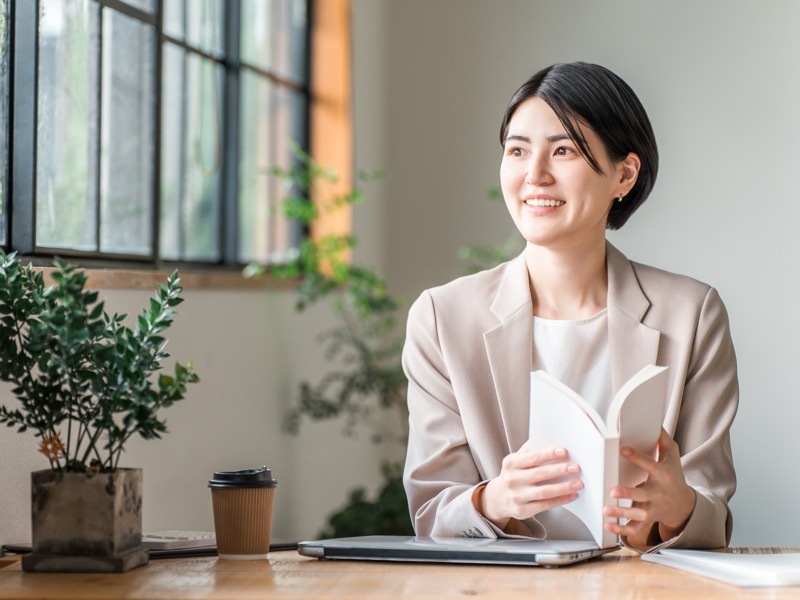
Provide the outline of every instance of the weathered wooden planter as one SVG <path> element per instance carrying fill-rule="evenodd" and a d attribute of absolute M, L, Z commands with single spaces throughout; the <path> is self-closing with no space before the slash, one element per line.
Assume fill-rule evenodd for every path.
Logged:
<path fill-rule="evenodd" d="M 124 572 L 148 563 L 149 555 L 141 541 L 142 519 L 142 469 L 119 469 L 112 473 L 72 473 L 47 470 L 32 473 L 32 529 L 33 553 L 22 557 L 22 566 L 25 571 L 48 572 Z"/>

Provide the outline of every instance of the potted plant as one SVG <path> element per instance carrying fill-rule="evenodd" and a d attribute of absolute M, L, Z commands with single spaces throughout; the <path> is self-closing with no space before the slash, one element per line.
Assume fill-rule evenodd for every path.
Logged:
<path fill-rule="evenodd" d="M 107 315 L 96 291 L 85 290 L 86 273 L 56 258 L 51 275 L 54 285 L 45 285 L 44 274 L 31 266 L 23 267 L 16 256 L 0 251 L 0 379 L 11 383 L 20 407 L 13 410 L 0 405 L 0 422 L 23 432 L 30 429 L 39 440 L 39 449 L 48 459 L 52 468 L 32 473 L 32 553 L 23 557 L 22 568 L 31 571 L 124 572 L 148 562 L 148 555 L 141 542 L 142 470 L 119 467 L 126 442 L 136 433 L 146 439 L 159 438 L 167 429 L 158 412 L 184 397 L 188 383 L 199 381 L 191 365 L 176 364 L 173 375 L 157 374 L 165 357 L 163 332 L 172 324 L 182 289 L 176 272 L 159 287 L 133 329 L 124 324 L 126 315 Z"/>

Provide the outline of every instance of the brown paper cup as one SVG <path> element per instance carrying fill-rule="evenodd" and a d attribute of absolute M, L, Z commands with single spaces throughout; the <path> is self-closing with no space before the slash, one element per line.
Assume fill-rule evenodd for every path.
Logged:
<path fill-rule="evenodd" d="M 258 469 L 247 469 L 240 471 L 216 472 L 208 484 L 211 489 L 217 548 L 219 558 L 245 560 L 265 559 L 269 550 L 274 499 L 277 483 L 272 477 L 271 471 L 266 467 Z"/>
<path fill-rule="evenodd" d="M 273 507 L 276 488 L 212 488 L 212 499 L 218 557 L 225 559 L 249 560 L 266 558 L 269 551 Z"/>

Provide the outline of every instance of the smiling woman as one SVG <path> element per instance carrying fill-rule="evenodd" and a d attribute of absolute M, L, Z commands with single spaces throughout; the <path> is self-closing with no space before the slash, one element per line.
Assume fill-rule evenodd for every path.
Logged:
<path fill-rule="evenodd" d="M 527 80 L 512 97 L 502 121 L 500 181 L 507 208 L 527 245 L 520 256 L 499 266 L 423 292 L 410 310 L 403 362 L 409 385 L 410 436 L 404 479 L 417 535 L 517 536 L 591 540 L 588 530 L 567 508 L 583 491 L 582 466 L 570 458 L 570 447 L 546 447 L 528 436 L 529 407 L 538 400 L 530 392 L 529 372 L 543 369 L 589 401 L 604 419 L 610 398 L 628 378 L 649 363 L 669 367 L 666 417 L 654 456 L 623 447 L 620 458 L 646 471 L 648 480 L 636 488 L 612 487 L 604 499 L 605 529 L 640 551 L 658 545 L 724 547 L 730 540 L 732 521 L 728 504 L 736 485 L 728 433 L 738 405 L 737 369 L 725 307 L 713 287 L 695 280 L 630 261 L 605 240 L 605 230 L 621 227 L 652 191 L 658 166 L 658 150 L 647 114 L 631 88 L 610 70 L 594 64 L 570 63 L 546 67 Z"/>
<path fill-rule="evenodd" d="M 555 113 L 542 98 L 532 97 L 518 105 L 509 123 L 501 166 L 501 185 L 508 209 L 518 229 L 528 241 L 542 245 L 546 243 L 544 236 L 553 236 L 560 246 L 570 242 L 571 236 L 580 236 L 585 243 L 603 241 L 612 203 L 625 197 L 636 182 L 640 164 L 638 155 L 631 152 L 616 163 L 608 156 L 598 135 L 591 129 L 577 127 L 584 151 L 574 142 Z M 596 167 L 584 157 L 593 157 Z M 597 156 L 601 157 L 602 164 L 597 163 Z"/>

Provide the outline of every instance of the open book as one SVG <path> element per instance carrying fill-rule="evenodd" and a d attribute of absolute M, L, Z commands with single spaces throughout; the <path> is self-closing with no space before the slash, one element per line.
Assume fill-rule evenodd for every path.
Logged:
<path fill-rule="evenodd" d="M 585 400 L 570 388 L 541 370 L 531 373 L 531 397 L 529 437 L 534 448 L 557 446 L 567 448 L 571 459 L 581 467 L 580 477 L 584 484 L 578 499 L 563 506 L 583 521 L 600 547 L 609 547 L 617 544 L 616 536 L 604 529 L 603 507 L 618 503 L 608 495 L 614 486 L 634 487 L 645 480 L 646 473 L 620 457 L 620 448 L 629 446 L 654 457 L 666 407 L 667 379 L 667 367 L 648 365 L 628 380 L 614 396 L 605 419 Z"/>

